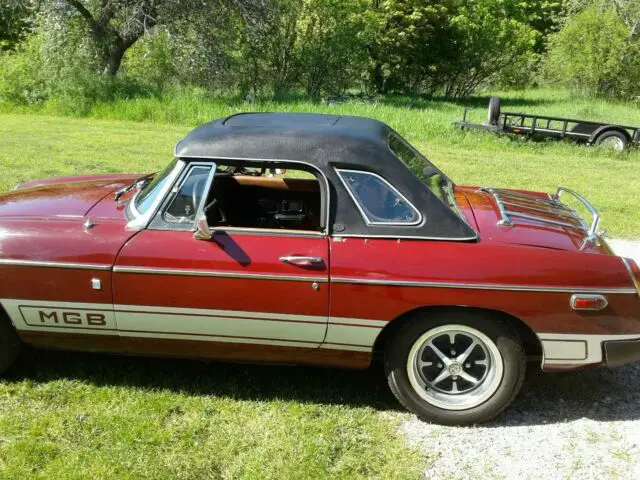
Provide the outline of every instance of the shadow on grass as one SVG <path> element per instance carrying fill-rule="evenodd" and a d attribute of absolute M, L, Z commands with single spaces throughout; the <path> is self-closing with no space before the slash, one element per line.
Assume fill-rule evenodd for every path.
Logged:
<path fill-rule="evenodd" d="M 26 348 L 5 377 L 6 381 L 27 381 L 45 383 L 58 380 L 77 380 L 99 386 L 119 386 L 147 390 L 167 390 L 195 396 L 210 395 L 248 401 L 290 400 L 296 402 L 371 408 L 381 411 L 404 411 L 390 392 L 379 364 L 364 371 L 284 366 L 260 366 L 162 358 L 130 357 L 98 354 L 43 351 Z M 586 418 L 601 422 L 639 420 L 640 416 L 640 363 L 613 370 L 599 369 L 580 372 L 529 375 L 521 393 L 507 410 L 494 420 L 481 426 L 487 428 L 561 423 Z"/>
<path fill-rule="evenodd" d="M 412 96 L 406 95 L 373 96 L 359 95 L 354 95 L 331 97 L 320 99 L 312 99 L 303 95 L 290 94 L 276 97 L 260 97 L 251 102 L 237 95 L 223 98 L 211 97 L 233 107 L 243 106 L 250 110 L 252 105 L 268 104 L 273 105 L 297 105 L 303 103 L 329 104 L 328 105 L 373 104 L 419 110 L 449 110 L 452 104 L 460 107 L 477 108 L 487 109 L 490 95 L 473 96 L 463 99 L 448 99 L 443 97 L 419 95 Z M 517 106 L 517 108 L 549 105 L 558 101 L 554 99 L 501 98 L 501 107 Z"/>
<path fill-rule="evenodd" d="M 250 401 L 289 400 L 305 403 L 332 404 L 359 407 L 368 407 L 383 411 L 395 410 L 402 411 L 402 407 L 396 402 L 386 383 L 382 370 L 378 365 L 363 371 L 301 367 L 236 364 L 165 358 L 156 358 L 70 352 L 47 351 L 25 348 L 14 365 L 5 376 L 5 381 L 26 381 L 44 383 L 59 380 L 75 380 L 92 384 L 96 386 L 119 386 L 147 390 L 168 390 L 195 396 L 205 396 L 210 395 Z"/>
<path fill-rule="evenodd" d="M 446 110 L 450 108 L 450 104 L 458 105 L 462 109 L 462 107 L 487 109 L 490 95 L 485 96 L 475 96 L 464 99 L 447 99 L 440 97 L 420 97 L 398 96 L 382 97 L 378 99 L 378 103 L 389 106 L 416 109 Z M 511 106 L 517 106 L 518 111 L 523 107 L 532 107 L 551 104 L 555 102 L 553 100 L 514 98 L 501 98 L 500 101 L 502 109 L 507 109 Z"/>

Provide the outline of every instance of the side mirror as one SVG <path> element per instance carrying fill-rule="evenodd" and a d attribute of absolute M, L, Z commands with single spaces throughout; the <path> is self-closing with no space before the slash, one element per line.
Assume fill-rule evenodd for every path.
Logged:
<path fill-rule="evenodd" d="M 194 234 L 194 238 L 198 240 L 211 240 L 213 236 L 213 233 L 210 228 L 208 224 L 206 216 L 204 213 L 200 213 L 196 219 L 196 231 Z"/>

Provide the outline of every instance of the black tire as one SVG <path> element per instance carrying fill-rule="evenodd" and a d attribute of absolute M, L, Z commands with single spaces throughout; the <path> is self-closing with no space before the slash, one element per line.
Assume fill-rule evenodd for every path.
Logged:
<path fill-rule="evenodd" d="M 599 146 L 604 146 L 611 143 L 611 148 L 617 152 L 621 152 L 627 149 L 628 144 L 629 140 L 628 135 L 621 131 L 617 130 L 611 130 L 603 133 L 598 136 L 593 143 Z"/>
<path fill-rule="evenodd" d="M 517 331 L 504 321 L 487 316 L 461 312 L 454 312 L 416 318 L 399 329 L 386 345 L 385 352 L 385 370 L 390 388 L 400 403 L 423 420 L 446 425 L 468 425 L 487 421 L 499 414 L 512 402 L 519 392 L 524 381 L 526 370 L 526 355 Z M 425 396 L 442 394 L 426 387 L 421 394 L 413 385 L 409 377 L 409 364 L 412 353 L 421 340 L 431 334 L 445 336 L 448 328 L 455 330 L 464 329 L 462 340 L 467 332 L 480 332 L 482 342 L 490 341 L 493 345 L 487 347 L 495 356 L 496 361 L 478 360 L 476 366 L 485 362 L 487 372 L 494 367 L 493 378 L 486 373 L 484 379 L 476 386 L 472 386 L 468 396 L 479 403 L 468 408 L 461 404 L 451 408 L 435 405 L 436 401 L 428 400 Z M 466 374 L 473 361 L 463 360 L 458 367 Z M 490 378 L 490 388 L 480 395 L 481 389 Z M 444 394 L 444 398 L 453 399 L 457 394 Z M 413 378 L 415 383 L 418 374 L 416 369 Z M 422 372 L 427 368 L 443 367 L 439 364 L 435 367 L 423 367 Z M 456 391 L 459 383 L 466 380 L 456 380 Z M 480 353 L 488 351 L 481 346 Z M 420 350 L 419 355 L 424 355 L 424 350 Z M 446 366 L 440 372 L 448 370 Z M 456 341 L 461 337 L 455 335 Z"/>
<path fill-rule="evenodd" d="M 495 96 L 491 96 L 489 101 L 488 112 L 488 125 L 496 125 L 499 123 L 499 119 L 501 110 L 499 97 Z"/>
<path fill-rule="evenodd" d="M 21 348 L 21 341 L 11 325 L 0 311 L 0 375 L 4 373 L 14 362 Z"/>

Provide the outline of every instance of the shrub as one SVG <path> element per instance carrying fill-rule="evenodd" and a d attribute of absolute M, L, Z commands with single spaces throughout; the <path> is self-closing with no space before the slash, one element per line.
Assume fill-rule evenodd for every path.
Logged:
<path fill-rule="evenodd" d="M 34 34 L 27 41 L 23 42 L 15 52 L 0 52 L 0 101 L 20 105 L 28 105 L 42 102 L 46 97 L 46 89 L 42 75 L 43 65 L 41 50 L 42 46 L 42 37 Z"/>
<path fill-rule="evenodd" d="M 600 0 L 589 5 L 576 15 L 569 18 L 563 28 L 549 38 L 549 50 L 542 67 L 542 80 L 562 85 L 584 94 L 626 97 L 640 94 L 640 60 L 637 55 L 638 41 L 631 38 L 628 28 L 617 14 L 615 7 Z"/>

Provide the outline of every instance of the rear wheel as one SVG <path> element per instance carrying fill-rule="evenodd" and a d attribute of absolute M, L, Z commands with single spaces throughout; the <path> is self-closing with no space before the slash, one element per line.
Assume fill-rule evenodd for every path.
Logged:
<path fill-rule="evenodd" d="M 594 144 L 604 148 L 618 152 L 624 151 L 627 147 L 628 141 L 628 137 L 623 132 L 614 130 L 606 132 L 597 137 Z"/>
<path fill-rule="evenodd" d="M 521 342 L 516 332 L 501 320 L 464 313 L 440 314 L 437 318 L 418 318 L 401 328 L 387 345 L 385 356 L 386 375 L 392 391 L 403 405 L 424 420 L 451 425 L 471 424 L 486 421 L 498 414 L 511 403 L 521 388 L 526 370 L 526 356 Z"/>
<path fill-rule="evenodd" d="M 20 350 L 21 342 L 18 336 L 7 320 L 3 318 L 0 312 L 0 374 L 3 374 L 14 362 Z"/>

